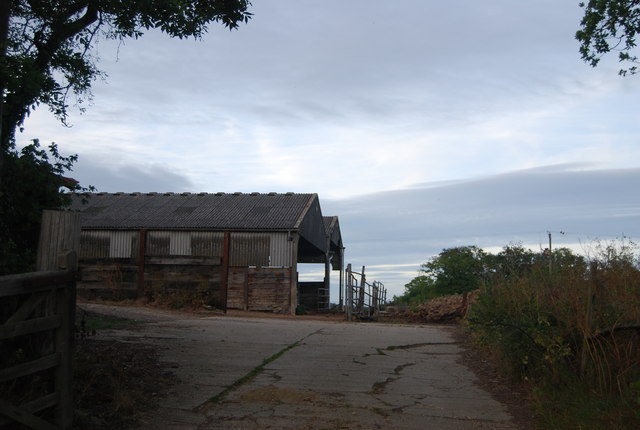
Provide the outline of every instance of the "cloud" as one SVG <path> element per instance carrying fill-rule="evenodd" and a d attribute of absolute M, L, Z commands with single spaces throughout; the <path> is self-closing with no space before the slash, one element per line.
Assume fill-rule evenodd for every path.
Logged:
<path fill-rule="evenodd" d="M 640 168 L 595 170 L 581 164 L 564 164 L 458 181 L 423 185 L 408 189 L 371 194 L 339 200 L 322 200 L 323 214 L 338 215 L 347 252 L 347 261 L 358 267 L 362 265 L 371 266 L 374 273 L 398 295 L 404 286 L 417 272 L 418 265 L 445 248 L 457 246 L 476 245 L 482 247 L 498 247 L 519 242 L 529 245 L 546 244 L 547 231 L 555 232 L 559 245 L 626 236 L 636 238 L 640 236 L 640 206 L 630 193 L 630 186 L 637 188 L 640 184 Z M 407 264 L 414 264 L 414 275 L 407 276 L 411 271 Z M 559 236 L 559 230 L 567 233 Z"/>
<path fill-rule="evenodd" d="M 81 185 L 86 186 L 93 185 L 98 191 L 107 192 L 180 192 L 193 190 L 193 184 L 188 177 L 176 173 L 165 166 L 154 164 L 145 164 L 128 163 L 116 158 L 105 158 L 99 159 L 89 156 L 82 156 L 76 168 L 71 174 L 74 178 L 82 178 Z"/>
<path fill-rule="evenodd" d="M 566 243 L 583 238 L 637 234 L 637 208 L 630 196 L 637 194 L 640 148 L 637 144 L 640 88 L 634 78 L 617 78 L 615 60 L 606 60 L 595 70 L 580 61 L 575 34 L 582 12 L 576 3 L 545 0 L 530 2 L 503 0 L 440 2 L 408 0 L 401 3 L 358 0 L 254 2 L 252 22 L 232 32 L 214 24 L 201 41 L 170 39 L 154 31 L 123 45 L 104 40 L 99 46 L 100 66 L 110 76 L 94 86 L 94 103 L 82 117 L 72 112 L 70 129 L 63 128 L 42 108 L 29 117 L 20 140 L 58 141 L 62 152 L 81 155 L 74 177 L 105 191 L 275 191 L 318 192 L 326 215 L 340 215 L 349 260 L 357 265 L 366 264 L 399 289 L 410 279 L 411 263 L 417 265 L 443 248 L 457 245 L 502 246 L 513 240 L 536 244 L 546 239 L 546 230 L 567 231 Z"/>

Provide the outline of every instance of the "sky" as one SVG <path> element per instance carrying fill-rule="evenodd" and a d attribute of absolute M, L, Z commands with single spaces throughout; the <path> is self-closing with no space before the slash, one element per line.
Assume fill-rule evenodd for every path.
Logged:
<path fill-rule="evenodd" d="M 62 127 L 44 107 L 31 114 L 17 142 L 25 143 L 34 138 L 57 142 L 63 154 L 80 155 L 72 177 L 105 192 L 237 192 L 318 192 L 324 215 L 339 215 L 347 263 L 366 268 L 369 279 L 383 282 L 391 294 L 401 294 L 405 284 L 418 274 L 419 265 L 448 247 L 474 245 L 493 251 L 517 242 L 538 250 L 547 246 L 550 232 L 555 246 L 569 246 L 588 255 L 595 241 L 640 237 L 640 144 L 640 77 L 619 77 L 613 55 L 594 69 L 581 60 L 574 35 L 582 16 L 578 1 L 468 0 L 437 1 L 415 0 L 381 1 L 363 0 L 253 0 L 251 22 L 231 32 L 213 24 L 202 40 L 173 40 L 155 31 L 126 42 L 101 41 L 95 50 L 106 77 L 93 85 L 93 97 L 83 114 L 71 105 L 70 128 Z M 322 268 L 305 268 L 307 278 L 321 275 Z"/>

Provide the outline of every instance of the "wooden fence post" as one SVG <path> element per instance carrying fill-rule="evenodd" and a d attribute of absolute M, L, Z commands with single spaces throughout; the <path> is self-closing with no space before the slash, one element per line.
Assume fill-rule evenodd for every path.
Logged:
<path fill-rule="evenodd" d="M 377 314 L 379 305 L 378 302 L 380 285 L 378 281 L 374 281 L 372 285 L 372 303 L 373 313 L 374 317 Z"/>
<path fill-rule="evenodd" d="M 59 400 L 56 410 L 56 420 L 62 429 L 71 429 L 73 418 L 73 382 L 72 367 L 75 321 L 76 295 L 76 282 L 74 280 L 67 283 L 66 288 L 61 288 L 57 290 L 57 314 L 61 316 L 62 320 L 60 329 L 56 330 L 56 349 L 60 354 L 60 365 L 56 368 L 55 375 L 56 386 L 59 396 Z M 73 272 L 77 272 L 78 260 L 75 251 L 69 251 L 64 256 L 66 259 L 66 270 Z"/>
<path fill-rule="evenodd" d="M 352 275 L 352 271 L 350 262 L 347 266 L 346 273 L 345 278 L 346 276 L 346 312 L 348 321 L 352 321 L 353 294 Z"/>
<path fill-rule="evenodd" d="M 220 305 L 224 313 L 228 312 L 227 311 L 228 289 L 228 284 L 230 256 L 230 232 L 224 232 L 223 241 L 223 253 L 221 262 L 220 275 L 220 286 L 219 297 Z"/>
<path fill-rule="evenodd" d="M 43 213 L 38 247 L 36 269 L 38 271 L 57 270 L 66 264 L 66 254 L 70 251 L 75 251 L 79 256 L 80 248 L 80 214 L 77 212 L 44 210 Z"/>
<path fill-rule="evenodd" d="M 365 303 L 366 285 L 365 266 L 363 265 L 362 267 L 360 284 L 358 301 L 357 308 L 358 313 L 361 314 L 363 313 Z"/>

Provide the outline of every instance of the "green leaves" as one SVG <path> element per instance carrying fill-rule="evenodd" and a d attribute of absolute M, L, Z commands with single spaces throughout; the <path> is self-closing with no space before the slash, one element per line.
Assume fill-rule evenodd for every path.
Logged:
<path fill-rule="evenodd" d="M 210 23 L 218 22 L 233 30 L 250 19 L 251 15 L 247 10 L 251 3 L 247 0 L 143 0 L 133 1 L 111 0 L 2 0 L 0 11 L 0 95 L 2 99 L 0 158 L 0 273 L 27 270 L 35 254 L 40 217 L 43 209 L 59 209 L 65 205 L 67 196 L 59 190 L 63 186 L 81 190 L 73 181 L 65 180 L 63 175 L 77 160 L 76 156 L 62 157 L 54 143 L 46 151 L 36 141 L 19 152 L 15 148 L 15 135 L 31 112 L 44 103 L 61 122 L 66 123 L 70 96 L 74 96 L 76 105 L 82 110 L 82 103 L 91 97 L 91 85 L 97 78 L 105 76 L 97 67 L 97 60 L 92 53 L 96 41 L 101 38 L 139 38 L 146 29 L 158 28 L 171 37 L 202 37 Z"/>
<path fill-rule="evenodd" d="M 230 29 L 234 29 L 251 18 L 248 8 L 252 4 L 247 0 L 146 0 L 138 1 L 104 0 L 99 1 L 79 0 L 71 1 L 49 0 L 38 1 L 12 0 L 9 7 L 0 9 L 0 22 L 8 20 L 9 26 L 6 37 L 0 33 L 0 46 L 6 46 L 6 52 L 0 51 L 0 92 L 4 97 L 2 124 L 2 149 L 9 150 L 16 130 L 34 108 L 41 104 L 46 104 L 54 115 L 64 123 L 67 117 L 69 95 L 75 96 L 75 104 L 81 107 L 83 102 L 91 96 L 91 85 L 97 78 L 105 76 L 97 67 L 97 60 L 92 54 L 95 43 L 101 38 L 120 39 L 140 37 L 147 29 L 158 28 L 170 37 L 187 38 L 200 38 L 205 34 L 210 23 L 217 22 Z"/>
<path fill-rule="evenodd" d="M 613 51 L 618 52 L 618 59 L 620 63 L 634 64 L 638 62 L 638 56 L 632 53 L 636 45 L 636 37 L 640 29 L 640 0 L 591 0 L 578 5 L 584 9 L 584 15 L 580 23 L 581 29 L 577 31 L 575 37 L 580 43 L 579 51 L 583 60 L 593 67 L 597 66 L 603 56 Z M 638 73 L 637 66 L 633 65 L 629 67 L 623 67 L 618 71 L 621 76 Z"/>
<path fill-rule="evenodd" d="M 76 155 L 66 157 L 61 155 L 56 144 L 52 142 L 47 149 L 42 148 L 37 139 L 20 151 L 10 150 L 4 154 L 4 164 L 0 179 L 0 274 L 13 273 L 32 270 L 34 265 L 42 212 L 45 209 L 62 209 L 70 203 L 69 193 L 61 192 L 61 188 L 65 187 L 71 191 L 86 191 L 74 181 L 63 176 L 70 171 L 77 160 Z"/>

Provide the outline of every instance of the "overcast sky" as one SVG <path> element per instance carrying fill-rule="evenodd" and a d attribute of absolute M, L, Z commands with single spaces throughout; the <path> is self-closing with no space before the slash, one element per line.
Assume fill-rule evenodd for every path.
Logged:
<path fill-rule="evenodd" d="M 559 245 L 583 246 L 593 240 L 640 236 L 640 144 L 640 77 L 619 77 L 613 56 L 595 70 L 581 61 L 574 35 L 582 15 L 577 1 L 470 0 L 438 1 L 307 0 L 253 1 L 254 19 L 235 32 L 213 26 L 202 41 L 172 40 L 156 32 L 126 43 L 99 43 L 100 66 L 109 77 L 94 84 L 94 99 L 83 115 L 72 109 L 71 128 L 64 128 L 43 108 L 31 116 L 19 141 L 37 137 L 44 142 L 57 141 L 63 153 L 80 155 L 73 177 L 102 191 L 318 192 L 324 215 L 339 215 L 349 263 L 366 269 L 397 295 L 427 258 L 450 246 L 473 245 L 494 249 L 518 241 L 537 249 L 546 246 L 548 230 Z"/>

